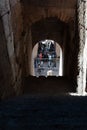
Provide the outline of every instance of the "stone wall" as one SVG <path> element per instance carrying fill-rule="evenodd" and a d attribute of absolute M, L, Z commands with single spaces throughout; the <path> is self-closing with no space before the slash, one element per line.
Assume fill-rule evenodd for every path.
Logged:
<path fill-rule="evenodd" d="M 21 13 L 21 8 L 19 0 L 0 0 L 0 78 L 1 76 L 0 83 L 0 91 L 1 89 L 0 97 L 3 98 L 15 95 L 17 95 L 22 92 L 21 91 L 20 84 L 21 84 L 22 62 L 23 62 L 22 60 L 23 46 L 21 41 L 23 41 L 22 36 L 23 29 Z"/>
<path fill-rule="evenodd" d="M 85 94 L 86 80 L 86 54 L 87 56 L 86 51 L 86 47 L 85 49 L 86 45 L 86 41 L 85 43 L 86 36 L 85 38 L 86 28 L 85 29 L 86 16 L 86 0 L 78 0 L 78 7 L 77 5 L 78 9 L 77 7 L 78 13 L 78 20 L 79 34 L 79 46 L 80 44 L 78 59 L 79 63 L 78 66 L 79 70 L 79 74 L 77 78 L 78 82 L 78 86 L 77 91 L 79 94 L 83 94 L 84 95 Z"/>
<path fill-rule="evenodd" d="M 13 77 L 11 65 L 8 54 L 7 48 L 7 44 L 6 37 L 4 32 L 3 23 L 1 19 L 0 20 L 0 98 L 4 98 L 8 96 L 14 95 L 15 91 L 14 92 L 14 88 L 12 88 L 12 83 Z"/>
<path fill-rule="evenodd" d="M 64 0 L 62 2 L 58 1 L 51 1 L 47 0 L 46 4 L 45 2 L 44 4 L 44 0 L 41 2 L 38 0 L 37 1 L 33 0 L 21 0 L 22 4 L 23 13 L 24 27 L 26 34 L 28 34 L 28 32 L 27 30 L 31 30 L 31 35 L 29 39 L 31 39 L 31 41 L 26 38 L 26 42 L 25 43 L 28 48 L 29 46 L 29 52 L 28 50 L 30 57 L 31 57 L 31 53 L 32 53 L 30 48 L 32 48 L 38 41 L 46 39 L 52 39 L 57 42 L 59 43 L 63 50 L 63 55 L 64 63 L 63 68 L 64 66 L 64 75 L 74 79 L 76 80 L 77 72 L 77 58 L 78 44 L 76 41 L 77 37 L 75 37 L 76 33 L 75 32 L 75 21 L 76 1 L 73 1 L 73 3 L 69 1 L 66 1 L 66 4 Z M 30 60 L 32 58 L 28 58 L 29 60 L 29 65 L 30 63 L 31 65 Z M 27 35 L 27 36 L 28 37 L 30 35 Z M 43 3 L 42 5 L 40 4 Z M 31 46 L 32 43 L 32 47 Z"/>
<path fill-rule="evenodd" d="M 24 43 L 23 28 L 23 23 L 22 14 L 22 10 L 20 2 L 20 0 L 10 0 L 10 4 L 11 16 L 12 29 L 13 33 L 14 47 L 15 64 L 15 70 L 16 74 L 15 77 L 15 81 L 16 85 L 15 83 L 15 88 L 18 93 L 20 93 L 21 89 L 20 86 L 22 78 L 22 74 L 23 72 L 22 70 L 24 66 L 23 63 L 24 65 L 24 46 L 23 42 Z"/>
<path fill-rule="evenodd" d="M 85 90 L 86 80 L 86 69 L 87 62 L 85 61 L 86 57 L 86 53 L 87 35 L 87 27 L 86 19 L 87 21 L 86 11 L 87 13 L 86 7 L 87 1 L 85 0 L 78 0 L 77 3 L 77 13 L 76 10 L 76 0 L 70 2 L 70 0 L 66 0 L 66 4 L 64 0 L 60 1 L 52 0 L 51 1 L 47 0 L 47 2 L 43 1 L 35 0 L 21 0 L 21 4 L 19 0 L 0 0 L 0 50 L 1 48 L 0 55 L 0 91 L 1 89 L 0 97 L 3 98 L 7 97 L 11 95 L 18 95 L 20 94 L 22 90 L 21 86 L 22 78 L 33 73 L 32 65 L 32 51 L 35 44 L 39 41 L 46 38 L 54 38 L 52 39 L 59 43 L 63 51 L 64 73 L 64 75 L 71 78 L 72 79 L 76 79 L 77 74 L 79 69 L 79 73 L 77 78 L 78 82 L 78 87 L 77 89 L 78 93 L 82 94 Z M 47 21 L 45 21 L 51 18 L 55 18 L 59 21 L 54 21 L 54 24 L 57 23 L 56 26 L 55 26 Z M 41 21 L 45 26 L 42 27 L 40 23 Z M 76 16 L 77 14 L 78 16 L 78 22 L 76 18 Z M 78 38 L 78 31 L 79 33 L 79 41 Z M 77 63 L 78 65 L 78 70 L 77 67 Z M 46 36 L 42 36 L 42 34 L 44 35 Z M 77 57 L 78 55 L 78 59 L 77 61 Z M 48 21 L 52 22 L 51 20 Z M 58 28 L 59 30 L 56 29 Z M 78 54 L 79 51 L 79 56 Z"/>
<path fill-rule="evenodd" d="M 64 62 L 64 73 L 67 77 L 68 75 L 68 78 L 72 79 L 74 88 L 76 88 L 77 84 L 78 67 L 78 57 L 79 49 L 78 34 L 78 28 L 76 15 L 74 20 L 75 21 L 73 21 L 69 23 L 68 22 L 68 26 L 67 29 L 68 27 L 67 34 L 65 30 L 65 38 L 64 53 L 65 57 Z"/>

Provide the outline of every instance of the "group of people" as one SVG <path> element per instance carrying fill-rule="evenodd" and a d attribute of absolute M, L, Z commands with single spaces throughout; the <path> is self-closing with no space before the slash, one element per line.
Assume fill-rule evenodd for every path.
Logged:
<path fill-rule="evenodd" d="M 36 63 L 34 63 L 39 65 L 37 66 L 43 66 L 43 63 L 46 62 L 48 63 L 48 67 L 50 67 L 53 61 L 54 62 L 56 61 L 52 59 L 55 59 L 56 57 L 55 44 L 51 42 L 48 42 L 43 44 L 43 42 L 39 42 L 38 51 L 36 61 Z"/>
<path fill-rule="evenodd" d="M 41 42 L 39 43 L 38 52 L 38 56 L 37 56 L 38 58 L 40 54 L 41 56 L 41 53 L 43 58 L 48 58 L 48 55 L 51 55 L 53 58 L 56 57 L 55 47 L 54 43 L 50 42 L 48 42 L 44 44 Z"/>

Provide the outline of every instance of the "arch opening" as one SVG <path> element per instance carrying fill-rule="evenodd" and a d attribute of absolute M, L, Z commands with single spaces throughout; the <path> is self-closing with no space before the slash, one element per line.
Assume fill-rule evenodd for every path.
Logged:
<path fill-rule="evenodd" d="M 54 41 L 55 40 L 46 39 L 41 41 L 40 41 L 35 45 L 33 49 L 32 56 L 33 74 L 31 74 L 37 77 L 42 76 L 48 77 L 46 76 L 63 76 L 63 58 L 62 49 L 59 44 Z"/>

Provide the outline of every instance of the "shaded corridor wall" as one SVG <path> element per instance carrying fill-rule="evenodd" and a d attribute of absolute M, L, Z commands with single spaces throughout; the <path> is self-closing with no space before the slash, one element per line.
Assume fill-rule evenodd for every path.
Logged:
<path fill-rule="evenodd" d="M 7 46 L 6 39 L 4 31 L 3 23 L 0 17 L 0 98 L 4 98 L 8 96 L 10 96 L 14 94 L 14 89 L 12 87 L 13 74 L 12 73 L 11 64 L 9 58 L 8 51 L 7 50 Z"/>
<path fill-rule="evenodd" d="M 64 44 L 65 43 L 63 47 L 64 57 L 64 75 L 73 80 L 73 82 L 76 88 L 77 81 L 75 80 L 77 80 L 78 70 L 78 57 L 79 49 L 78 34 L 78 26 L 76 21 L 76 17 L 75 16 L 75 21 L 71 21 L 71 22 L 67 24 L 67 34 L 65 31 L 65 40 Z"/>
<path fill-rule="evenodd" d="M 22 8 L 20 2 L 20 0 L 10 0 L 10 4 L 11 16 L 11 20 L 12 28 L 13 36 L 14 48 L 14 52 L 15 64 L 14 62 L 15 66 L 15 74 L 16 72 L 15 77 L 15 90 L 18 95 L 22 92 L 22 88 L 21 87 L 23 86 L 21 86 L 23 74 L 24 74 L 25 62 L 26 62 L 25 59 L 25 42 L 24 44 L 25 36 L 23 22 L 22 12 Z"/>
<path fill-rule="evenodd" d="M 62 2 L 53 0 L 47 0 L 47 2 L 38 0 L 37 1 L 33 0 L 21 0 L 23 12 L 24 28 L 26 32 L 26 28 L 30 27 L 31 26 L 33 27 L 31 28 L 32 34 L 32 48 L 38 41 L 49 38 L 54 40 L 60 44 L 62 45 L 63 50 L 64 70 L 65 68 L 64 75 L 70 78 L 71 76 L 71 78 L 75 77 L 76 78 L 77 73 L 76 69 L 78 68 L 76 67 L 75 69 L 75 65 L 77 66 L 77 58 L 75 58 L 76 52 L 77 51 L 76 49 L 77 43 L 75 41 L 75 25 L 74 20 L 75 22 L 75 16 L 76 0 L 72 1 L 68 0 L 66 2 L 63 0 Z M 58 31 L 59 30 L 55 31 L 56 27 L 55 29 L 54 27 L 52 31 L 52 27 L 48 22 L 47 27 L 42 29 L 42 24 L 41 26 L 40 22 L 41 20 L 43 25 L 43 22 L 45 27 L 46 23 L 46 19 L 50 21 L 51 20 L 52 20 L 51 18 L 57 19 L 62 22 L 68 25 L 67 27 L 63 27 L 63 31 L 59 37 L 60 31 L 58 35 Z M 35 24 L 39 25 L 40 24 L 40 26 L 36 26 L 35 32 L 34 29 L 32 29 L 34 26 L 31 25 L 35 25 Z M 60 42 L 59 38 L 61 39 L 62 36 L 62 38 L 61 43 Z M 44 31 L 44 30 L 47 30 L 45 34 Z M 50 27 L 51 26 L 51 29 L 49 29 Z"/>
<path fill-rule="evenodd" d="M 23 28 L 22 21 L 21 6 L 19 0 L 0 0 L 0 79 L 0 98 L 3 98 L 15 95 L 19 95 L 21 92 L 21 78 L 23 65 L 23 61 L 22 59 L 24 51 L 23 50 L 23 45 L 21 41 L 23 41 L 22 36 Z"/>

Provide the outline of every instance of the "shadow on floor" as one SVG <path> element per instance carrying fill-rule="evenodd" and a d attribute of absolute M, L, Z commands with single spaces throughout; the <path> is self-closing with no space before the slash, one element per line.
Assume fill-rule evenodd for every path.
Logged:
<path fill-rule="evenodd" d="M 38 78 L 34 76 L 29 76 L 25 78 L 24 77 L 23 88 L 23 93 L 32 94 L 42 94 L 51 95 L 55 95 L 63 93 L 71 92 L 75 92 L 75 87 L 73 85 L 72 80 L 71 82 L 68 78 L 64 77 L 60 77 L 50 76 L 46 77 L 42 76 L 38 77 Z"/>

